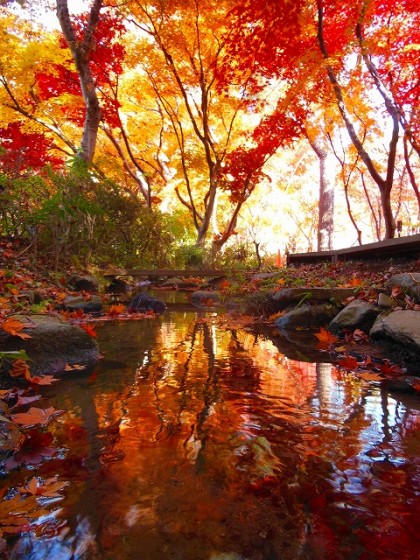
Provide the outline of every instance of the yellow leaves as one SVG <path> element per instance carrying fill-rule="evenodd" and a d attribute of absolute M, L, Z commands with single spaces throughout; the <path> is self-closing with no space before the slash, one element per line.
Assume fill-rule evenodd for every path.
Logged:
<path fill-rule="evenodd" d="M 33 337 L 25 333 L 21 332 L 23 329 L 29 327 L 19 320 L 12 317 L 10 317 L 2 322 L 0 326 L 6 332 L 12 335 L 12 336 L 16 336 L 22 339 L 28 339 Z"/>
<path fill-rule="evenodd" d="M 409 44 L 404 46 L 401 50 L 401 52 L 407 52 L 416 51 L 420 51 L 420 44 L 416 43 L 412 43 L 414 44 Z"/>

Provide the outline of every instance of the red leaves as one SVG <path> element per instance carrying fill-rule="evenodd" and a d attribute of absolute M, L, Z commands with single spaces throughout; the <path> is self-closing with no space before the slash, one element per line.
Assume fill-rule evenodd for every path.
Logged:
<path fill-rule="evenodd" d="M 97 335 L 95 331 L 94 326 L 87 324 L 82 323 L 79 325 L 89 336 L 94 337 L 98 336 Z"/>
<path fill-rule="evenodd" d="M 7 127 L 0 129 L 0 146 L 5 150 L 3 154 L 0 150 L 0 170 L 15 174 L 27 168 L 37 169 L 41 169 L 48 163 L 54 167 L 61 165 L 63 161 L 62 159 L 52 155 L 48 152 L 52 147 L 52 140 L 48 138 L 43 134 L 22 132 L 20 123 L 19 122 L 9 123 Z"/>
<path fill-rule="evenodd" d="M 358 365 L 357 359 L 351 356 L 347 355 L 342 359 L 340 359 L 337 363 L 338 366 L 350 370 L 357 369 Z"/>

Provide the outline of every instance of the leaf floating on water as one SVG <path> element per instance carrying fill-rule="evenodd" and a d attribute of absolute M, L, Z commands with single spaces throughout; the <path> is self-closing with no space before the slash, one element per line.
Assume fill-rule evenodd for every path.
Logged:
<path fill-rule="evenodd" d="M 65 486 L 69 483 L 65 481 L 59 481 L 57 476 L 47 479 L 44 481 L 39 480 L 35 475 L 29 482 L 26 486 L 17 488 L 21 493 L 50 498 L 53 497 L 60 497 L 59 491 L 63 490 Z"/>
<path fill-rule="evenodd" d="M 31 377 L 27 380 L 32 384 L 37 385 L 50 385 L 55 382 L 59 380 L 50 375 L 44 375 L 40 377 L 34 376 L 36 377 Z"/>
<path fill-rule="evenodd" d="M 337 365 L 345 369 L 352 370 L 353 370 L 357 369 L 359 364 L 355 358 L 351 356 L 347 355 L 344 359 L 338 360 Z"/>
<path fill-rule="evenodd" d="M 75 364 L 71 365 L 70 364 L 66 364 L 64 368 L 64 371 L 71 371 L 78 370 L 82 370 L 86 369 L 86 365 Z"/>
<path fill-rule="evenodd" d="M 339 340 L 337 336 L 334 335 L 323 327 L 321 327 L 319 332 L 315 333 L 315 337 L 319 340 L 318 347 L 320 349 L 324 349 L 328 348 Z"/>
<path fill-rule="evenodd" d="M 53 418 L 66 412 L 62 410 L 57 410 L 52 407 L 46 409 L 42 409 L 31 407 L 27 413 L 20 413 L 12 415 L 13 421 L 18 424 L 26 427 L 33 426 L 38 424 L 44 426 Z"/>

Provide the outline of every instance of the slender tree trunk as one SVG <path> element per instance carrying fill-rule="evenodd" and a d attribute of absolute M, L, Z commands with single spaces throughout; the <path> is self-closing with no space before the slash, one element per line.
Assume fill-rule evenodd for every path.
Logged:
<path fill-rule="evenodd" d="M 372 178 L 378 186 L 380 193 L 385 226 L 385 239 L 395 237 L 396 226 L 391 204 L 391 193 L 395 168 L 396 150 L 399 137 L 399 116 L 398 111 L 392 101 L 384 90 L 371 60 L 364 47 L 360 22 L 356 28 L 356 34 L 361 46 L 363 59 L 379 92 L 384 99 L 386 109 L 392 120 L 393 126 L 388 156 L 386 178 L 384 179 L 379 172 L 374 162 L 366 151 L 363 144 L 358 135 L 346 107 L 342 89 L 333 66 L 330 62 L 330 58 L 324 37 L 324 5 L 323 0 L 317 0 L 318 14 L 318 30 L 317 37 L 320 50 L 324 58 L 328 78 L 331 84 L 337 102 L 337 106 L 351 140 L 356 149 L 359 156 L 366 166 Z"/>
<path fill-rule="evenodd" d="M 333 168 L 329 150 L 326 142 L 319 134 L 315 139 L 311 139 L 310 143 L 319 160 L 319 190 L 318 213 L 317 246 L 318 251 L 333 249 L 334 219 L 334 183 L 332 179 L 332 174 Z"/>
<path fill-rule="evenodd" d="M 79 157 L 88 163 L 92 162 L 94 156 L 100 120 L 101 120 L 101 109 L 96 90 L 96 83 L 91 71 L 89 62 L 91 53 L 94 48 L 94 33 L 98 24 L 103 0 L 94 0 L 90 13 L 88 23 L 84 30 L 84 38 L 80 41 L 77 37 L 69 15 L 68 4 L 68 0 L 56 0 L 57 15 L 63 34 L 72 53 L 79 77 L 85 106 L 85 118 Z"/>

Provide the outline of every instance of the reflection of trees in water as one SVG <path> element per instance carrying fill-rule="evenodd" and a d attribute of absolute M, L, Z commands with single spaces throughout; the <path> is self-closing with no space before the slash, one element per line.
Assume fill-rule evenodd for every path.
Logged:
<path fill-rule="evenodd" d="M 122 560 L 137 556 L 140 549 L 146 559 L 162 558 L 163 545 L 168 556 L 183 553 L 183 560 L 207 560 L 210 550 L 252 559 L 313 560 L 320 558 L 345 559 L 369 546 L 364 525 L 379 535 L 380 524 L 385 522 L 390 490 L 396 513 L 412 495 L 416 473 L 393 460 L 411 454 L 401 437 L 408 439 L 415 426 L 414 415 L 379 391 L 349 375 L 342 379 L 330 364 L 301 364 L 287 359 L 264 347 L 263 340 L 240 330 L 216 330 L 211 323 L 187 315 L 177 324 L 155 323 L 155 342 L 139 350 L 140 365 L 135 372 L 133 367 L 123 371 L 121 383 L 113 385 L 120 373 L 116 371 L 108 396 L 102 397 L 103 385 L 87 387 L 80 413 L 91 433 L 90 466 L 95 469 L 107 443 L 112 442 L 118 462 L 108 464 L 101 474 L 86 483 L 76 509 L 83 511 L 99 541 L 103 558 L 112 558 L 117 549 Z M 392 513 L 390 524 L 404 542 L 403 530 L 396 528 Z M 115 426 L 119 428 L 114 440 L 106 430 Z M 395 490 L 394 481 L 398 480 L 403 490 Z M 374 509 L 376 497 L 383 511 Z"/>

